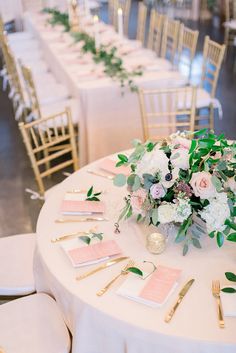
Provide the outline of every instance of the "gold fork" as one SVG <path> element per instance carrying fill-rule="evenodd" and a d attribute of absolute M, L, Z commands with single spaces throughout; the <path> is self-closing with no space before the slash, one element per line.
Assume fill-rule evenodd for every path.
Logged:
<path fill-rule="evenodd" d="M 130 260 L 127 264 L 116 277 L 113 278 L 106 286 L 96 293 L 97 296 L 102 296 L 111 286 L 118 278 L 124 275 L 128 275 L 126 274 L 130 273 L 126 270 L 134 265 L 134 261 L 132 260 Z"/>
<path fill-rule="evenodd" d="M 217 302 L 217 309 L 219 325 L 220 328 L 224 328 L 225 327 L 223 315 L 223 311 L 221 302 L 220 293 L 220 284 L 219 280 L 213 280 L 212 283 L 212 293 L 215 298 L 216 298 Z"/>

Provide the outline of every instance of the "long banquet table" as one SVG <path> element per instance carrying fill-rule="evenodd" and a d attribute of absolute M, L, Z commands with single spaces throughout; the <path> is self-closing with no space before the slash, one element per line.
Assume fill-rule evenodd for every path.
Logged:
<path fill-rule="evenodd" d="M 80 110 L 79 119 L 80 134 L 79 138 L 80 158 L 80 165 L 82 166 L 104 156 L 130 147 L 130 141 L 134 138 L 142 139 L 142 131 L 138 97 L 136 93 L 131 93 L 127 87 L 121 95 L 121 88 L 119 82 L 114 82 L 108 77 L 103 75 L 101 67 L 94 68 L 96 72 L 89 77 L 83 74 L 88 68 L 87 61 L 91 63 L 91 59 L 88 54 L 81 58 L 78 46 L 73 46 L 71 36 L 67 33 L 61 34 L 62 29 L 57 26 L 53 28 L 49 25 L 45 25 L 47 20 L 47 16 L 35 13 L 26 13 L 24 20 L 25 28 L 33 33 L 40 42 L 45 58 L 50 68 L 58 80 L 67 85 L 71 93 L 78 101 L 78 106 Z M 125 60 L 137 61 L 145 63 L 150 58 L 156 59 L 156 66 L 154 70 L 145 70 L 142 76 L 134 79 L 138 86 L 143 87 L 153 88 L 176 87 L 185 85 L 188 79 L 182 75 L 177 71 L 173 70 L 170 64 L 167 60 L 155 58 L 155 54 L 146 49 L 135 50 L 135 48 L 139 43 L 120 38 L 118 36 L 110 26 L 100 23 L 102 39 L 103 32 L 107 39 L 118 43 L 123 41 L 125 46 L 134 46 L 134 52 L 120 56 Z M 94 30 L 91 25 L 86 27 L 89 33 Z"/>
<path fill-rule="evenodd" d="M 225 329 L 219 329 L 217 319 L 216 304 L 211 292 L 211 281 L 218 278 L 223 286 L 227 284 L 223 272 L 235 270 L 236 261 L 235 243 L 227 242 L 221 249 L 217 247 L 215 240 L 206 237 L 202 242 L 203 249 L 191 248 L 189 253 L 183 258 L 181 245 L 169 240 L 166 250 L 161 255 L 152 255 L 145 249 L 145 234 L 152 232 L 137 224 L 134 219 L 121 224 L 121 234 L 114 234 L 114 225 L 121 210 L 126 189 L 113 186 L 112 181 L 95 175 L 88 174 L 87 170 L 99 171 L 99 160 L 73 174 L 52 191 L 45 203 L 39 215 L 37 226 L 37 245 L 34 266 L 37 290 L 47 292 L 55 297 L 73 337 L 72 353 L 209 353 L 236 353 L 236 337 L 235 332 L 236 322 L 234 317 L 225 317 Z M 79 231 L 85 231 L 94 226 L 98 227 L 98 231 L 108 235 L 117 241 L 124 254 L 139 262 L 145 260 L 167 266 L 181 269 L 182 273 L 177 288 L 164 305 L 155 309 L 120 296 L 115 293 L 123 280 L 117 282 L 103 297 L 97 297 L 96 292 L 100 289 L 117 274 L 124 265 L 122 262 L 80 281 L 76 281 L 75 276 L 98 266 L 94 265 L 75 269 L 71 264 L 61 247 L 60 243 L 52 243 L 51 239 L 58 236 Z M 106 222 L 55 223 L 56 218 L 61 218 L 60 207 L 66 191 L 78 189 L 88 190 L 92 184 L 96 190 L 103 190 L 101 200 L 105 202 L 107 210 L 105 216 L 110 220 Z M 164 320 L 165 315 L 185 282 L 190 278 L 194 278 L 195 282 L 179 307 L 171 322 L 167 324 Z"/>

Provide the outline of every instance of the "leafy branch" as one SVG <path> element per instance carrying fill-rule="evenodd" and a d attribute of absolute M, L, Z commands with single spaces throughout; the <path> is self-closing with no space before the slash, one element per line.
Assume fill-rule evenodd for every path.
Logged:
<path fill-rule="evenodd" d="M 70 34 L 74 38 L 75 42 L 83 42 L 82 51 L 85 53 L 90 52 L 92 55 L 94 63 L 104 63 L 104 73 L 111 78 L 120 82 L 122 90 L 127 84 L 131 91 L 132 92 L 137 92 L 138 88 L 133 80 L 134 77 L 143 75 L 141 70 L 134 70 L 130 72 L 124 68 L 122 59 L 116 55 L 117 49 L 115 46 L 108 50 L 107 46 L 101 45 L 98 49 L 96 46 L 95 39 L 86 33 L 82 31 L 83 32 L 74 32 Z M 59 24 L 64 26 L 66 32 L 70 31 L 70 26 L 68 14 L 61 12 L 54 8 L 46 8 L 42 11 L 51 15 L 49 22 L 52 26 Z"/>

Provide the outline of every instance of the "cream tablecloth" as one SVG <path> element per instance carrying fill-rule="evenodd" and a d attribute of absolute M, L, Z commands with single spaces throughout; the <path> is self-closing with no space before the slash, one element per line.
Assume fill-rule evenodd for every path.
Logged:
<path fill-rule="evenodd" d="M 104 156 L 130 147 L 130 141 L 134 138 L 142 138 L 141 118 L 139 108 L 138 98 L 136 93 L 131 93 L 129 89 L 125 89 L 124 95 L 121 94 L 121 89 L 118 83 L 113 81 L 106 76 L 98 78 L 99 74 L 88 78 L 81 76 L 81 71 L 88 69 L 88 66 L 81 64 L 78 50 L 71 45 L 71 39 L 69 34 L 60 35 L 57 28 L 52 29 L 49 25 L 45 27 L 45 17 L 42 15 L 29 13 L 25 15 L 25 28 L 32 32 L 40 41 L 46 59 L 51 69 L 54 73 L 58 80 L 66 84 L 72 95 L 78 99 L 78 105 L 80 109 L 79 123 L 80 125 L 80 139 L 79 143 L 80 151 L 80 163 L 82 166 L 89 162 L 93 161 Z M 187 84 L 187 79 L 178 72 L 171 70 L 170 63 L 162 59 L 157 59 L 157 71 L 146 71 L 142 77 L 134 78 L 139 86 L 144 87 L 153 88 L 181 86 Z M 141 56 L 144 63 L 152 54 L 147 50 L 143 50 L 132 53 L 133 57 Z M 111 38 L 115 38 L 115 34 L 111 28 L 107 25 L 107 29 Z"/>
<path fill-rule="evenodd" d="M 47 200 L 40 213 L 37 226 L 37 249 L 35 257 L 34 271 L 36 278 L 36 285 L 38 290 L 47 292 L 55 297 L 64 315 L 67 324 L 73 335 L 73 346 L 72 353 L 210 353 L 236 353 L 236 337 L 235 332 L 236 318 L 225 318 L 225 329 L 219 329 L 217 319 L 216 304 L 211 292 L 211 279 L 219 279 L 222 286 L 226 285 L 224 271 L 235 271 L 236 259 L 236 244 L 228 242 L 220 250 L 213 239 L 207 238 L 202 242 L 203 249 L 191 248 L 189 252 L 184 258 L 181 254 L 181 245 L 173 243 L 170 238 L 166 251 L 160 255 L 151 255 L 145 248 L 145 230 L 133 220 L 121 224 L 121 235 L 114 234 L 114 224 L 123 205 L 123 197 L 125 193 L 125 188 L 118 188 L 113 186 L 112 181 L 88 174 L 86 167 L 72 175 L 57 187 Z M 117 274 L 124 264 L 120 263 L 79 282 L 75 280 L 76 275 L 94 267 L 94 265 L 81 269 L 74 269 L 58 243 L 54 244 L 49 240 L 56 236 L 77 231 L 86 230 L 97 225 L 98 230 L 114 237 L 124 252 L 137 261 L 148 260 L 155 263 L 182 269 L 182 273 L 178 287 L 164 306 L 158 309 L 154 309 L 119 296 L 115 293 L 122 281 L 118 282 L 102 297 L 97 297 L 95 293 Z M 60 205 L 66 191 L 74 189 L 88 189 L 93 184 L 96 190 L 105 190 L 102 199 L 106 202 L 108 222 L 67 223 L 63 224 L 54 223 L 56 218 L 60 217 Z M 169 325 L 164 322 L 164 316 L 175 299 L 179 289 L 189 278 L 195 278 L 195 282 L 181 304 Z M 88 167 L 94 170 L 99 169 L 99 161 Z"/>

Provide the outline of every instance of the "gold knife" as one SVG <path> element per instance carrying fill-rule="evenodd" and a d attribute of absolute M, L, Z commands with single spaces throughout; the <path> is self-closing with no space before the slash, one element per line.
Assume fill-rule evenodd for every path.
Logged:
<path fill-rule="evenodd" d="M 176 310 L 184 297 L 190 288 L 194 281 L 194 279 L 191 279 L 185 284 L 181 290 L 178 295 L 178 297 L 175 303 L 171 308 L 169 312 L 167 314 L 164 321 L 168 323 L 172 318 Z"/>
<path fill-rule="evenodd" d="M 66 219 L 60 218 L 55 220 L 55 223 L 63 223 L 80 222 L 87 222 L 92 221 L 90 222 L 96 221 L 100 222 L 101 221 L 109 221 L 109 219 L 104 217 L 80 217 L 82 218 L 75 219 L 69 218 L 71 219 Z"/>
<path fill-rule="evenodd" d="M 76 280 L 80 280 L 85 278 L 99 271 L 109 267 L 115 264 L 125 260 L 129 258 L 130 257 L 118 257 L 120 258 L 115 258 L 111 260 L 110 260 L 98 267 L 90 271 L 76 277 Z"/>

